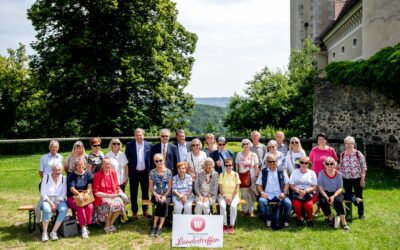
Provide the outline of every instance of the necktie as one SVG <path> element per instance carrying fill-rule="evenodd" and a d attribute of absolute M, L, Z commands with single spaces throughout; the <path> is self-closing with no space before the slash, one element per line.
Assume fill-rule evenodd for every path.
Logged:
<path fill-rule="evenodd" d="M 166 144 L 163 144 L 163 148 L 162 152 L 164 159 L 165 161 L 166 159 Z"/>

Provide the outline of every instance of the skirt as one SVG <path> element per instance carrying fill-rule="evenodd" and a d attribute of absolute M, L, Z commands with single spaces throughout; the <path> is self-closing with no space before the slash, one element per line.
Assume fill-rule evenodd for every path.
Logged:
<path fill-rule="evenodd" d="M 101 206 L 99 206 L 95 207 L 95 219 L 97 224 L 100 224 L 105 222 L 107 218 L 107 215 L 111 212 L 116 212 L 120 211 L 125 214 L 125 209 L 123 200 L 119 197 L 114 197 L 116 198 L 102 198 L 102 202 Z"/>

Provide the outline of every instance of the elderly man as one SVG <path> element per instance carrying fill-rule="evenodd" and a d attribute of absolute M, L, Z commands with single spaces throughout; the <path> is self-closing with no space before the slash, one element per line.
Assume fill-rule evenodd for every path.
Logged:
<path fill-rule="evenodd" d="M 178 149 L 178 153 L 179 157 L 178 162 L 181 161 L 186 161 L 187 155 L 191 150 L 191 143 L 185 141 L 185 131 L 182 129 L 181 129 L 176 132 L 177 143 L 176 141 L 175 145 Z"/>
<path fill-rule="evenodd" d="M 275 137 L 276 142 L 277 140 L 278 146 L 277 150 L 283 153 L 284 155 L 285 158 L 286 156 L 286 155 L 289 149 L 288 150 L 288 146 L 284 141 L 285 137 L 283 132 L 281 131 L 277 131 Z"/>
<path fill-rule="evenodd" d="M 280 228 L 282 224 L 281 219 L 283 214 L 284 227 L 287 228 L 289 227 L 289 222 L 291 210 L 292 205 L 290 200 L 287 195 L 289 188 L 289 179 L 285 171 L 281 170 L 277 170 L 276 159 L 275 155 L 269 155 L 266 159 L 267 164 L 268 168 L 264 168 L 260 174 L 256 182 L 258 190 L 260 194 L 259 203 L 260 209 L 266 224 L 267 228 L 271 228 L 271 226 L 275 228 Z M 278 204 L 273 207 L 273 213 L 271 214 L 269 207 L 269 202 L 275 202 Z"/>
<path fill-rule="evenodd" d="M 54 164 L 59 163 L 63 164 L 63 156 L 58 153 L 59 149 L 59 142 L 55 140 L 51 140 L 49 144 L 49 150 L 50 152 L 42 156 L 40 160 L 39 173 L 40 178 L 43 178 L 44 175 L 49 174 L 51 173 L 51 169 Z"/>
<path fill-rule="evenodd" d="M 126 146 L 126 150 L 125 153 L 129 162 L 128 164 L 131 199 L 131 206 L 134 219 L 137 218 L 138 209 L 138 205 L 137 200 L 139 184 L 140 184 L 142 196 L 142 200 L 149 200 L 149 189 L 148 185 L 149 181 L 149 174 L 150 152 L 151 146 L 148 142 L 144 140 L 144 135 L 145 133 L 143 129 L 137 128 L 134 133 L 134 141 L 128 142 Z M 147 217 L 151 217 L 148 212 L 148 205 L 142 205 L 143 216 Z"/>
<path fill-rule="evenodd" d="M 267 147 L 264 144 L 260 143 L 261 134 L 257 131 L 253 131 L 251 134 L 251 138 L 253 146 L 250 149 L 252 152 L 256 154 L 258 158 L 259 168 L 261 169 L 262 164 L 262 160 L 263 160 L 265 155 L 267 151 Z"/>
<path fill-rule="evenodd" d="M 219 174 L 223 172 L 224 172 L 224 163 L 225 159 L 231 158 L 229 159 L 234 159 L 234 155 L 232 151 L 226 149 L 226 141 L 225 137 L 219 137 L 217 141 L 218 141 L 218 150 L 213 151 L 210 155 L 210 157 L 214 160 L 215 164 L 214 168 L 218 173 Z"/>
<path fill-rule="evenodd" d="M 165 162 L 166 167 L 172 171 L 173 177 L 176 173 L 175 169 L 179 158 L 178 153 L 177 147 L 169 142 L 170 136 L 170 131 L 165 128 L 160 130 L 160 143 L 156 144 L 151 147 L 150 154 L 150 159 L 153 159 L 154 155 L 158 153 L 162 154 L 164 156 Z M 154 169 L 156 167 L 154 161 L 150 160 L 150 169 Z"/>

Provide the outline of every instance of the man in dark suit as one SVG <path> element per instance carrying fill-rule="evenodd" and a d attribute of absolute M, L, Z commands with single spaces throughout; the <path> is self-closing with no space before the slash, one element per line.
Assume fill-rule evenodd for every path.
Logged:
<path fill-rule="evenodd" d="M 142 194 L 142 200 L 149 200 L 149 170 L 150 154 L 151 146 L 148 142 L 144 140 L 144 130 L 140 128 L 137 128 L 134 133 L 135 140 L 127 143 L 125 153 L 129 162 L 128 163 L 128 169 L 130 186 L 131 202 L 132 213 L 134 218 L 138 218 L 138 205 L 137 200 L 139 183 L 141 188 Z M 142 204 L 143 216 L 147 217 L 151 217 L 148 211 L 148 206 Z"/>
<path fill-rule="evenodd" d="M 150 169 L 154 169 L 155 168 L 155 164 L 154 163 L 153 158 L 155 154 L 159 153 L 163 154 L 163 155 L 165 159 L 165 163 L 166 167 L 170 169 L 173 175 L 177 174 L 176 173 L 175 169 L 179 158 L 178 153 L 177 147 L 169 142 L 170 135 L 170 131 L 167 129 L 161 129 L 160 132 L 160 143 L 156 144 L 151 147 L 150 156 Z"/>
<path fill-rule="evenodd" d="M 176 132 L 177 143 L 176 141 L 175 145 L 178 150 L 178 157 L 179 155 L 178 161 L 186 161 L 186 157 L 187 155 L 191 150 L 191 143 L 185 141 L 185 131 L 182 129 L 181 129 Z"/>
<path fill-rule="evenodd" d="M 232 151 L 228 150 L 226 150 L 226 141 L 225 137 L 219 137 L 218 140 L 218 150 L 213 151 L 210 155 L 210 157 L 214 160 L 215 166 L 214 164 L 214 168 L 219 174 L 223 172 L 224 172 L 224 163 L 225 159 L 230 158 L 231 158 L 233 162 L 235 162 L 234 155 L 234 154 Z"/>

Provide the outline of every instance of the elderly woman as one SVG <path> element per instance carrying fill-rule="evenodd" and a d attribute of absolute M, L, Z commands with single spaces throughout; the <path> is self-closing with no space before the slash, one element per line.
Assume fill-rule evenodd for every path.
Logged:
<path fill-rule="evenodd" d="M 101 152 L 101 139 L 98 137 L 93 137 L 89 140 L 91 148 L 92 149 L 88 156 L 88 165 L 87 163 L 88 169 L 93 175 L 99 171 L 101 167 L 101 163 L 104 158 L 104 154 L 105 153 Z"/>
<path fill-rule="evenodd" d="M 312 166 L 312 171 L 313 169 L 318 177 L 319 172 L 323 170 L 325 168 L 324 167 L 323 163 L 326 157 L 331 156 L 335 161 L 339 160 L 333 147 L 331 147 L 327 145 L 328 138 L 327 138 L 326 134 L 320 132 L 317 136 L 317 140 L 318 146 L 314 147 L 310 152 L 310 159 Z"/>
<path fill-rule="evenodd" d="M 224 162 L 225 171 L 219 175 L 219 191 L 220 195 L 219 196 L 218 201 L 220 208 L 220 214 L 223 215 L 223 233 L 234 233 L 234 227 L 237 215 L 237 206 L 239 202 L 239 193 L 240 181 L 238 173 L 232 170 L 233 168 L 233 160 L 230 158 L 226 158 Z M 230 208 L 230 221 L 228 226 L 227 217 L 227 206 L 231 207 Z"/>
<path fill-rule="evenodd" d="M 214 169 L 214 161 L 209 157 L 204 160 L 204 170 L 199 173 L 196 179 L 195 184 L 196 203 L 195 210 L 195 214 L 199 214 L 210 215 L 210 208 L 212 204 L 216 203 L 218 192 L 218 173 Z"/>
<path fill-rule="evenodd" d="M 190 175 L 186 173 L 188 164 L 182 161 L 177 163 L 177 170 L 178 174 L 173 177 L 172 182 L 172 200 L 174 204 L 175 214 L 182 214 L 182 212 L 185 214 L 192 214 L 192 204 L 194 199 L 193 194 L 193 181 Z"/>
<path fill-rule="evenodd" d="M 345 231 L 349 230 L 344 214 L 344 210 L 342 202 L 344 198 L 342 193 L 343 183 L 342 174 L 336 170 L 337 164 L 335 160 L 331 157 L 327 157 L 324 161 L 325 170 L 321 171 L 318 177 L 319 203 L 326 217 L 329 224 L 333 224 L 334 220 L 334 216 L 331 212 L 330 206 L 333 204 L 335 210 L 341 221 L 342 227 Z"/>
<path fill-rule="evenodd" d="M 354 137 L 348 136 L 344 139 L 345 151 L 341 153 L 340 158 L 340 171 L 343 175 L 343 182 L 344 190 L 346 194 L 351 195 L 353 188 L 356 197 L 362 199 L 363 197 L 362 191 L 365 186 L 365 182 L 367 167 L 364 155 L 359 151 L 355 149 L 355 141 Z M 360 203 L 356 202 L 356 205 L 358 205 L 358 214 L 360 219 L 364 219 L 364 207 L 363 202 Z"/>
<path fill-rule="evenodd" d="M 64 170 L 67 174 L 68 176 L 71 172 L 72 174 L 75 170 L 76 162 L 77 159 L 82 159 L 84 162 L 85 168 L 86 168 L 88 160 L 88 156 L 85 152 L 85 148 L 82 142 L 80 141 L 76 141 L 73 146 L 72 152 L 71 153 L 68 157 L 64 165 Z"/>
<path fill-rule="evenodd" d="M 82 201 L 85 201 L 89 199 L 93 189 L 92 188 L 93 178 L 91 172 L 85 170 L 85 161 L 81 158 L 77 158 L 75 161 L 75 171 L 69 174 L 67 180 L 67 203 L 70 208 L 77 213 L 79 225 L 80 225 L 83 239 L 89 238 L 89 232 L 86 227 L 92 222 L 93 205 L 94 204 L 90 203 L 84 206 L 78 206 L 75 201 L 74 196 L 75 196 Z"/>
<path fill-rule="evenodd" d="M 285 154 L 277 150 L 278 149 L 278 145 L 277 141 L 273 140 L 270 140 L 267 145 L 267 151 L 264 157 L 262 165 L 262 169 L 263 169 L 267 167 L 266 160 L 269 155 L 274 155 L 275 157 L 278 170 L 285 170 L 286 163 L 285 162 Z"/>
<path fill-rule="evenodd" d="M 252 144 L 249 139 L 243 139 L 241 143 L 242 151 L 237 154 L 235 162 L 239 175 L 241 181 L 240 188 L 242 198 L 246 200 L 247 204 L 242 204 L 242 216 L 249 214 L 250 217 L 254 218 L 254 213 L 253 211 L 254 207 L 253 205 L 256 199 L 258 193 L 256 189 L 256 177 L 259 173 L 258 155 L 250 151 Z"/>
<path fill-rule="evenodd" d="M 113 167 L 117 174 L 118 182 L 120 184 L 120 188 L 124 191 L 126 186 L 128 182 L 128 161 L 126 156 L 124 152 L 120 151 L 122 150 L 122 145 L 121 141 L 117 138 L 112 138 L 110 141 L 109 145 L 109 149 L 110 151 L 104 156 L 110 159 L 112 167 Z"/>
<path fill-rule="evenodd" d="M 313 223 L 312 219 L 313 213 L 313 204 L 317 199 L 315 192 L 317 184 L 317 178 L 315 172 L 307 168 L 310 162 L 309 157 L 305 156 L 300 158 L 300 168 L 293 171 L 289 181 L 290 189 L 293 190 L 293 197 L 292 202 L 293 208 L 297 216 L 297 225 L 300 227 L 304 225 L 303 211 L 303 207 L 307 215 L 307 224 L 309 228 L 313 227 Z"/>
<path fill-rule="evenodd" d="M 285 161 L 286 167 L 289 176 L 293 171 L 295 169 L 301 168 L 300 167 L 299 159 L 304 156 L 306 156 L 306 154 L 301 145 L 299 138 L 295 137 L 291 137 L 289 145 L 289 149 L 287 153 Z"/>
<path fill-rule="evenodd" d="M 186 161 L 189 165 L 188 174 L 190 174 L 193 180 L 194 182 L 199 172 L 203 170 L 203 165 L 204 161 L 207 157 L 206 153 L 200 150 L 203 148 L 200 140 L 196 138 L 191 141 L 191 145 L 192 151 L 187 154 Z"/>
<path fill-rule="evenodd" d="M 205 142 L 206 146 L 203 150 L 206 154 L 208 158 L 212 152 L 218 149 L 215 142 L 215 136 L 213 134 L 209 133 L 207 133 L 205 137 Z"/>
<path fill-rule="evenodd" d="M 62 171 L 63 165 L 59 162 L 55 162 L 51 167 L 51 173 L 44 175 L 41 184 L 40 193 L 41 191 L 41 200 L 40 207 L 42 211 L 42 230 L 43 228 L 42 241 L 44 242 L 48 241 L 48 226 L 50 218 L 52 212 L 58 211 L 58 215 L 55 223 L 50 234 L 50 240 L 58 240 L 57 231 L 62 223 L 68 211 L 68 208 L 65 199 L 67 188 L 65 177 L 62 175 Z"/>
<path fill-rule="evenodd" d="M 93 185 L 93 191 L 96 197 L 94 202 L 96 214 L 97 223 L 99 224 L 104 222 L 105 224 L 104 229 L 105 233 L 112 233 L 118 231 L 114 225 L 115 221 L 121 213 L 124 213 L 124 199 L 127 203 L 127 198 L 120 188 L 115 170 L 113 170 L 111 166 L 110 159 L 104 158 L 101 164 L 101 170 L 94 176 Z"/>
<path fill-rule="evenodd" d="M 58 153 L 59 149 L 59 142 L 55 140 L 51 140 L 49 144 L 49 150 L 50 152 L 46 154 L 41 157 L 40 161 L 39 174 L 42 179 L 44 175 L 49 174 L 52 172 L 52 168 L 55 163 L 61 163 L 62 165 L 63 160 L 63 156 Z"/>
<path fill-rule="evenodd" d="M 153 158 L 156 167 L 150 171 L 149 178 L 149 189 L 152 194 L 151 201 L 155 205 L 154 214 L 154 219 L 152 228 L 150 232 L 150 236 L 160 236 L 163 225 L 166 217 L 168 213 L 168 206 L 170 202 L 170 195 L 172 187 L 172 173 L 170 169 L 166 168 L 164 158 L 162 154 L 156 153 Z"/>

